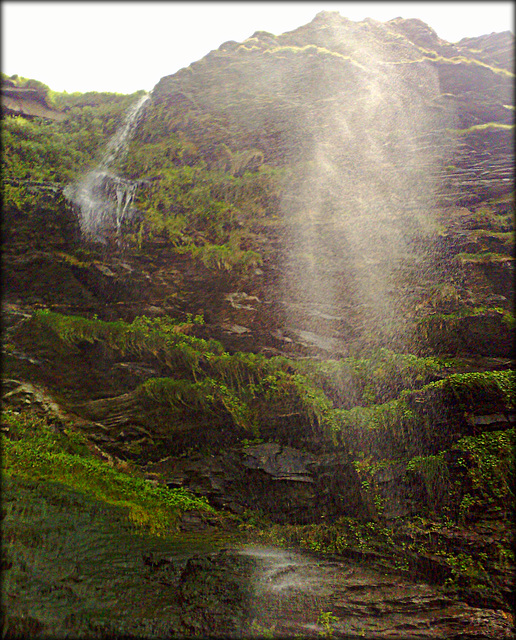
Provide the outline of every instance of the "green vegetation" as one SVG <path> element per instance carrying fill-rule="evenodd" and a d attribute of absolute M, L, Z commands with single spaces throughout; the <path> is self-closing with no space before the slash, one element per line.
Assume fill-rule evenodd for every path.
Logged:
<path fill-rule="evenodd" d="M 398 398 L 385 403 L 366 406 L 356 406 L 349 410 L 335 409 L 331 415 L 335 439 L 350 451 L 355 458 L 371 455 L 377 459 L 412 456 L 417 449 L 440 447 L 454 436 L 445 432 L 440 425 L 443 417 L 449 411 L 470 413 L 477 405 L 492 402 L 510 409 L 514 406 L 515 371 L 493 371 L 458 374 L 452 374 L 444 379 L 428 383 L 419 390 L 407 389 L 401 392 Z"/>
<path fill-rule="evenodd" d="M 362 489 L 375 500 L 379 521 L 361 522 L 353 518 L 340 518 L 333 523 L 301 525 L 270 525 L 257 529 L 252 523 L 241 525 L 261 541 L 287 546 L 295 545 L 319 553 L 340 554 L 346 557 L 367 558 L 382 567 L 412 575 L 417 569 L 420 555 L 430 559 L 433 564 L 432 580 L 441 583 L 448 591 L 461 594 L 464 589 L 470 589 L 482 596 L 501 600 L 494 574 L 512 571 L 514 556 L 509 536 L 501 536 L 496 543 L 496 552 L 487 551 L 492 542 L 480 543 L 483 535 L 484 517 L 488 515 L 491 527 L 493 514 L 501 521 L 510 522 L 515 500 L 514 472 L 515 428 L 504 431 L 487 432 L 458 439 L 451 448 L 429 456 L 415 456 L 406 461 L 407 478 L 398 481 L 407 487 L 413 487 L 419 477 L 426 491 L 427 509 L 412 517 L 403 517 L 389 524 L 382 519 L 381 492 L 374 486 L 376 473 L 397 461 L 370 457 L 356 460 L 354 464 L 362 480 Z M 478 543 L 463 549 L 467 538 L 463 528 L 466 523 Z M 455 387 L 462 380 L 458 377 L 452 382 Z M 477 534 L 476 523 L 481 525 Z"/>
<path fill-rule="evenodd" d="M 300 429 L 303 424 L 334 438 L 338 433 L 349 444 L 350 434 L 364 430 L 403 434 L 406 426 L 414 421 L 413 411 L 399 394 L 402 390 L 421 387 L 443 369 L 443 363 L 435 358 L 418 358 L 409 354 L 396 354 L 386 348 L 371 352 L 368 357 L 352 357 L 339 361 L 316 362 L 309 360 L 294 361 L 281 357 L 268 358 L 260 354 L 244 353 L 228 354 L 218 342 L 196 337 L 195 332 L 202 322 L 201 318 L 191 318 L 186 322 L 179 322 L 169 317 L 152 319 L 142 316 L 129 323 L 121 321 L 109 322 L 37 310 L 32 320 L 32 330 L 36 335 L 45 326 L 55 333 L 56 339 L 71 344 L 100 342 L 124 356 L 156 359 L 167 369 L 167 377 L 149 380 L 137 389 L 138 396 L 179 411 L 205 411 L 220 418 L 230 417 L 235 425 L 259 434 L 261 428 L 278 416 L 294 416 Z M 339 408 L 345 402 L 349 408 Z"/>
<path fill-rule="evenodd" d="M 182 489 L 171 489 L 161 486 L 154 486 L 136 475 L 119 471 L 91 454 L 86 438 L 67 427 L 61 434 L 45 419 L 28 414 L 17 414 L 7 409 L 2 415 L 3 433 L 3 444 L 2 469 L 5 474 L 29 479 L 60 483 L 89 495 L 100 501 L 126 509 L 128 518 L 137 526 L 158 534 L 175 530 L 182 512 L 194 509 L 209 513 L 215 512 L 205 501 Z"/>
<path fill-rule="evenodd" d="M 456 255 L 456 259 L 464 263 L 471 262 L 480 263 L 503 262 L 512 261 L 513 257 L 506 254 L 499 254 L 494 252 L 485 251 L 481 252 L 473 253 L 462 252 Z"/>
<path fill-rule="evenodd" d="M 486 403 L 508 411 L 514 407 L 514 371 L 499 371 L 447 375 L 447 363 L 441 358 L 396 353 L 389 349 L 364 349 L 342 360 L 293 359 L 249 353 L 228 353 L 219 341 L 209 340 L 201 316 L 178 319 L 138 317 L 131 322 L 107 321 L 40 310 L 16 328 L 59 355 L 76 346 L 90 355 L 98 348 L 105 355 L 150 363 L 157 372 L 130 391 L 140 406 L 143 419 L 156 426 L 160 443 L 181 441 L 181 431 L 221 428 L 243 446 L 270 440 L 302 447 L 310 439 L 319 450 L 336 452 L 353 465 L 361 484 L 361 496 L 378 521 L 361 522 L 345 517 L 330 524 L 271 526 L 253 513 L 245 526 L 258 538 L 283 544 L 297 544 L 312 551 L 371 557 L 386 551 L 396 569 L 407 570 L 414 566 L 407 553 L 436 553 L 451 573 L 454 585 L 464 578 L 486 583 L 490 567 L 478 554 L 469 558 L 462 549 L 451 551 L 414 526 L 422 539 L 403 540 L 387 522 L 385 479 L 392 472 L 403 485 L 422 492 L 413 500 L 425 515 L 436 519 L 435 531 L 445 537 L 445 526 L 474 524 L 488 511 L 506 522 L 514 496 L 513 468 L 514 430 L 479 433 L 469 416 Z M 270 160 L 260 140 L 246 131 L 230 132 L 224 100 L 214 81 L 209 86 L 217 112 L 210 112 L 192 88 L 150 101 L 129 151 L 116 169 L 124 177 L 140 181 L 134 204 L 141 215 L 127 239 L 142 251 L 164 242 L 178 254 L 188 255 L 211 270 L 250 272 L 261 265 L 271 244 L 264 230 L 283 231 L 278 214 L 285 184 L 305 175 L 302 157 L 289 167 L 280 167 L 283 159 Z M 17 79 L 18 85 L 36 89 L 48 103 L 68 116 L 60 123 L 7 117 L 3 126 L 4 204 L 19 245 L 36 246 L 23 238 L 24 219 L 30 214 L 55 219 L 45 213 L 66 205 L 54 186 L 64 186 L 92 166 L 139 92 L 130 96 L 113 94 L 57 94 L 37 82 Z M 135 526 L 161 534 L 176 528 L 184 511 L 213 512 L 205 501 L 184 490 L 171 490 L 146 482 L 135 468 L 110 466 L 91 453 L 99 450 L 68 425 L 61 433 L 52 421 L 7 410 L 4 416 L 4 471 L 10 477 L 62 484 L 124 511 Z M 447 281 L 430 292 L 433 309 L 454 312 L 433 314 L 419 321 L 418 330 L 433 352 L 455 353 L 467 345 L 463 326 L 472 319 L 490 318 L 498 335 L 515 326 L 513 313 L 500 307 L 465 307 L 462 303 L 464 287 Z M 467 262 L 509 260 L 512 223 L 509 194 L 468 212 L 481 252 L 457 254 L 454 269 Z M 274 47 L 265 53 L 300 60 L 301 54 L 354 64 L 348 57 L 312 45 Z M 70 266 L 82 268 L 91 265 L 63 243 L 55 257 Z M 454 134 L 510 130 L 512 126 L 486 122 Z M 251 38 L 239 51 L 251 66 L 258 48 Z M 237 90 L 227 110 L 236 109 L 248 98 L 245 87 Z M 318 622 L 331 637 L 332 612 L 321 612 Z M 509 552 L 500 542 L 500 570 L 506 569 Z M 202 74 L 207 62 L 199 62 L 184 73 Z"/>
<path fill-rule="evenodd" d="M 475 337 L 470 327 L 482 326 L 483 339 L 485 343 L 505 339 L 508 344 L 512 340 L 509 333 L 514 327 L 514 315 L 509 311 L 500 307 L 462 307 L 451 313 L 434 313 L 427 316 L 418 321 L 416 328 L 421 344 L 429 347 L 435 352 L 453 354 L 470 351 L 472 344 L 472 340 L 476 340 L 475 349 L 479 348 L 480 340 Z M 475 318 L 479 319 L 476 325 L 471 322 Z"/>
<path fill-rule="evenodd" d="M 35 91 L 40 100 L 49 107 L 55 107 L 55 102 L 54 97 L 57 95 L 45 84 L 37 80 L 21 77 L 16 74 L 10 77 L 2 71 L 1 76 L 2 81 L 18 89 L 29 89 Z"/>
<path fill-rule="evenodd" d="M 225 143 L 219 143 L 208 153 L 198 148 L 196 144 L 179 133 L 170 130 L 164 138 L 157 138 L 155 129 L 151 129 L 159 116 L 159 128 L 174 127 L 174 112 L 164 113 L 158 106 L 150 108 L 137 139 L 133 144 L 121 169 L 128 177 L 148 180 L 147 185 L 138 191 L 135 203 L 144 214 L 137 232 L 141 248 L 157 237 L 165 237 L 178 253 L 187 254 L 201 261 L 209 268 L 228 270 L 253 268 L 262 263 L 261 249 L 267 242 L 257 226 L 272 215 L 280 192 L 282 176 L 281 172 L 264 164 L 262 151 L 252 148 L 234 153 Z"/>
<path fill-rule="evenodd" d="M 433 514 L 446 512 L 454 522 L 462 523 L 476 519 L 484 512 L 496 510 L 501 518 L 508 518 L 514 505 L 515 491 L 513 479 L 514 461 L 515 429 L 511 429 L 504 431 L 487 432 L 459 439 L 450 449 L 431 456 L 417 456 L 409 460 L 406 467 L 408 474 L 418 474 L 423 481 L 427 494 L 427 506 Z M 449 460 L 453 460 L 451 468 Z"/>
<path fill-rule="evenodd" d="M 351 550 L 367 553 L 385 545 L 392 546 L 394 539 L 393 531 L 387 527 L 375 522 L 361 522 L 351 517 L 341 517 L 333 524 L 281 525 L 270 524 L 269 526 L 258 531 L 253 531 L 259 540 L 284 546 L 298 545 L 311 551 L 322 553 L 335 553 L 345 555 Z"/>
<path fill-rule="evenodd" d="M 91 92 L 86 94 L 62 94 L 52 93 L 52 105 L 62 110 L 67 116 L 64 120 L 59 122 L 40 119 L 28 119 L 21 117 L 6 117 L 3 122 L 2 131 L 2 159 L 4 180 L 19 180 L 44 181 L 65 184 L 71 182 L 92 165 L 101 149 L 118 128 L 127 109 L 141 92 L 130 95 Z M 6 198 L 6 205 L 11 201 Z"/>
<path fill-rule="evenodd" d="M 395 455 L 405 455 L 410 442 L 446 436 L 435 432 L 428 406 L 435 405 L 436 416 L 443 405 L 470 411 L 474 403 L 493 401 L 512 407 L 514 376 L 512 371 L 454 374 L 437 381 L 434 376 L 444 369 L 442 362 L 434 358 L 420 358 L 380 350 L 362 358 L 355 357 L 337 361 L 316 362 L 307 360 L 293 361 L 279 356 L 270 358 L 252 353 L 227 353 L 217 341 L 196 337 L 195 333 L 202 323 L 202 318 L 191 318 L 185 323 L 169 318 L 136 318 L 132 323 L 103 321 L 37 310 L 31 322 L 31 332 L 37 335 L 44 326 L 55 334 L 55 349 L 59 340 L 72 344 L 99 342 L 124 356 L 155 359 L 165 367 L 165 376 L 148 380 L 136 389 L 136 396 L 183 416 L 206 414 L 252 432 L 257 436 L 282 416 L 293 416 L 298 429 L 309 429 L 339 442 L 350 451 L 375 453 L 383 447 Z M 343 389 L 348 409 L 337 392 Z"/>
<path fill-rule="evenodd" d="M 449 132 L 460 135 L 471 133 L 478 131 L 493 130 L 501 130 L 514 131 L 514 125 L 506 124 L 495 122 L 483 123 L 485 124 L 473 125 L 466 129 L 448 129 Z M 499 70 L 508 74 L 510 73 L 504 70 Z"/>
<path fill-rule="evenodd" d="M 419 387 L 428 382 L 436 375 L 442 372 L 445 366 L 443 361 L 435 357 L 420 358 L 414 355 L 396 353 L 386 348 L 380 348 L 375 350 L 348 357 L 341 360 L 304 360 L 296 363 L 296 367 L 318 386 L 342 408 L 350 408 L 356 405 L 368 405 L 382 403 L 396 398 L 403 389 Z"/>
<path fill-rule="evenodd" d="M 487 229 L 478 229 L 471 232 L 471 237 L 476 241 L 483 243 L 496 242 L 506 248 L 508 253 L 511 254 L 514 244 L 514 235 L 512 231 L 497 232 Z M 463 253 L 458 255 L 464 255 Z"/>
<path fill-rule="evenodd" d="M 364 69 L 364 66 L 355 60 L 350 56 L 344 55 L 336 51 L 333 51 L 323 47 L 309 44 L 304 46 L 298 46 L 290 45 L 278 46 L 267 49 L 263 52 L 266 54 L 282 56 L 287 55 L 304 55 L 315 56 L 322 60 L 326 60 L 330 59 L 341 60 L 348 62 L 357 67 Z"/>
<path fill-rule="evenodd" d="M 483 509 L 494 507 L 507 517 L 511 514 L 515 498 L 514 475 L 514 455 L 516 440 L 515 430 L 513 428 L 507 431 L 500 431 L 465 437 L 458 441 L 454 448 L 469 453 L 470 461 L 467 475 L 471 482 L 470 493 L 466 493 L 462 498 L 459 510 L 459 515 L 462 520 L 471 517 L 473 508 L 478 513 Z"/>
<path fill-rule="evenodd" d="M 501 401 L 509 409 L 514 407 L 515 401 L 515 372 L 511 370 L 503 371 L 490 371 L 459 374 L 453 374 L 438 382 L 430 383 L 426 389 L 440 389 L 446 393 L 452 393 L 456 400 L 459 407 L 465 410 L 469 410 L 480 402 L 485 403 L 492 401 Z"/>
<path fill-rule="evenodd" d="M 267 358 L 259 354 L 245 353 L 228 354 L 218 342 L 195 337 L 189 334 L 201 320 L 195 318 L 190 322 L 178 323 L 171 319 L 139 317 L 131 323 L 103 321 L 42 311 L 37 311 L 32 319 L 33 329 L 36 333 L 45 327 L 53 331 L 56 337 L 55 348 L 59 340 L 69 344 L 101 342 L 121 354 L 155 358 L 168 369 L 169 378 L 147 380 L 137 391 L 138 396 L 163 406 L 187 412 L 197 409 L 211 413 L 219 411 L 220 419 L 230 418 L 235 425 L 251 430 L 257 435 L 260 424 L 265 425 L 272 418 L 286 414 L 299 416 L 299 428 L 309 425 L 316 430 L 322 429 L 329 433 L 328 426 L 331 421 L 331 404 L 322 391 L 313 386 L 306 377 L 292 370 L 292 364 L 286 357 Z"/>
<path fill-rule="evenodd" d="M 470 66 L 475 66 L 482 67 L 498 75 L 510 77 L 514 77 L 514 73 L 502 67 L 493 66 L 477 59 L 468 58 L 464 56 L 459 56 L 447 58 L 440 56 L 432 56 L 432 59 L 449 64 L 464 64 Z"/>
<path fill-rule="evenodd" d="M 330 611 L 321 611 L 319 615 L 316 623 L 324 627 L 324 637 L 333 637 L 333 631 L 332 624 L 339 621 L 339 618 Z"/>
<path fill-rule="evenodd" d="M 478 228 L 483 228 L 488 232 L 514 233 L 514 191 L 495 199 L 483 203 L 472 211 L 470 213 L 477 222 Z"/>

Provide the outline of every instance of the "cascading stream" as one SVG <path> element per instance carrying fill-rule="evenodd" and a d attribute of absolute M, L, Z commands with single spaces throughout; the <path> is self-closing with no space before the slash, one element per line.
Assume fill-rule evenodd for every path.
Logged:
<path fill-rule="evenodd" d="M 122 124 L 110 140 L 102 158 L 96 168 L 88 173 L 76 184 L 66 190 L 65 195 L 78 207 L 80 228 L 83 236 L 89 239 L 105 243 L 109 237 L 114 237 L 119 241 L 122 221 L 127 217 L 136 189 L 136 183 L 118 176 L 112 169 L 115 164 L 121 160 L 126 152 L 130 139 L 138 124 L 144 107 L 150 96 L 146 94 L 140 98 L 129 109 Z"/>

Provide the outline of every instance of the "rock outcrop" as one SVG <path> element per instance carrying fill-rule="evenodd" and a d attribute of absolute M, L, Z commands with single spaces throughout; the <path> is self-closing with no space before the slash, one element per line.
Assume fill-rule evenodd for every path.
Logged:
<path fill-rule="evenodd" d="M 251 232 L 265 236 L 265 264 L 259 277 L 248 277 L 240 290 L 260 301 L 246 311 L 226 307 L 224 325 L 242 326 L 256 333 L 262 314 L 278 316 L 278 329 L 292 342 L 273 345 L 279 349 L 296 347 L 305 352 L 342 352 L 365 331 L 395 342 L 406 329 L 393 316 L 408 318 L 423 303 L 419 292 L 432 286 L 424 274 L 442 264 L 431 279 L 446 281 L 454 271 L 464 288 L 471 290 L 470 306 L 486 306 L 479 281 L 482 269 L 505 270 L 502 307 L 511 309 L 512 257 L 505 247 L 499 249 L 503 258 L 481 257 L 487 249 L 477 245 L 478 257 L 461 266 L 457 253 L 472 253 L 460 246 L 464 233 L 456 207 L 469 207 L 473 214 L 488 207 L 497 222 L 513 186 L 511 40 L 509 32 L 450 45 L 442 40 L 422 21 L 397 19 L 384 24 L 370 19 L 355 24 L 334 12 L 321 12 L 311 23 L 278 37 L 260 31 L 240 44 L 225 45 L 172 76 L 164 77 L 155 88 L 147 116 L 195 145 L 209 166 L 218 167 L 229 146 L 234 156 L 251 149 L 261 154 L 262 162 L 292 171 L 275 210 L 282 224 L 275 227 L 252 223 Z M 476 216 L 487 243 L 498 232 Z M 443 219 L 455 230 L 442 232 Z"/>
<path fill-rule="evenodd" d="M 12 86 L 2 80 L 1 95 L 1 100 L 2 112 L 6 115 L 16 115 L 29 118 L 43 118 L 58 121 L 62 121 L 67 117 L 66 114 L 53 108 L 49 105 L 45 96 L 39 90 L 35 89 Z"/>

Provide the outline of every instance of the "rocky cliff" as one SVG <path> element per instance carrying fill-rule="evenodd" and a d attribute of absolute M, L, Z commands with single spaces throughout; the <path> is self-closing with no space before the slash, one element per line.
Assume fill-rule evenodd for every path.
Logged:
<path fill-rule="evenodd" d="M 9 79 L 2 79 L 1 97 L 2 111 L 4 115 L 13 116 L 18 115 L 29 118 L 42 118 L 59 121 L 64 119 L 67 115 L 51 107 L 46 96 L 40 89 L 34 88 L 17 86 L 15 82 Z"/>
<path fill-rule="evenodd" d="M 4 308 L 5 397 L 10 474 L 18 478 L 54 479 L 113 504 L 126 504 L 136 521 L 176 527 L 183 531 L 226 527 L 236 536 L 235 522 L 255 539 L 299 545 L 374 564 L 395 574 L 420 576 L 448 594 L 452 601 L 481 612 L 480 637 L 493 638 L 509 632 L 511 580 L 512 449 L 514 442 L 513 370 L 513 264 L 512 35 L 506 32 L 447 44 L 420 20 L 354 21 L 323 11 L 310 23 L 281 36 L 259 31 L 242 43 L 228 42 L 155 86 L 122 153 L 110 157 L 106 197 L 124 204 L 124 216 L 98 225 L 105 235 L 83 238 L 80 201 L 71 197 L 88 184 L 79 176 L 98 163 L 102 149 L 113 150 L 124 121 L 121 97 L 86 96 L 67 106 L 67 122 L 47 124 L 9 122 L 5 157 Z M 81 441 L 92 456 L 120 472 L 156 490 L 155 517 L 130 494 L 106 498 L 95 482 L 100 468 L 77 458 Z M 446 637 L 462 637 L 457 613 Z M 87 135 L 93 150 L 86 163 L 81 153 Z M 74 476 L 62 457 L 73 454 Z M 185 504 L 185 490 L 201 500 Z M 91 476 L 79 485 L 83 466 Z M 195 561 L 182 578 L 197 571 Z"/>

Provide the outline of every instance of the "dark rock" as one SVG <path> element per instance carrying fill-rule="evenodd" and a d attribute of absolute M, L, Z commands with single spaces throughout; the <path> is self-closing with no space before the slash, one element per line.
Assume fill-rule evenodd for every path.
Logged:
<path fill-rule="evenodd" d="M 222 551 L 217 554 L 190 558 L 179 578 L 178 593 L 177 597 L 181 606 L 181 626 L 186 633 L 206 637 L 242 637 L 243 630 L 247 627 L 253 589 L 252 575 L 257 565 L 254 559 L 234 553 Z"/>
<path fill-rule="evenodd" d="M 263 444 L 246 447 L 243 451 L 244 455 L 243 465 L 250 469 L 261 469 L 275 480 L 286 480 L 307 482 L 314 483 L 313 477 L 308 469 L 308 465 L 313 465 L 316 460 L 314 456 L 297 450 L 290 447 L 283 447 L 275 443 L 265 443 Z"/>
<path fill-rule="evenodd" d="M 273 443 L 264 444 L 230 449 L 223 453 L 207 456 L 193 455 L 188 458 L 170 458 L 147 465 L 147 470 L 160 475 L 169 486 L 184 486 L 207 497 L 213 505 L 227 508 L 237 513 L 250 509 L 261 511 L 273 521 L 283 523 L 301 523 L 318 522 L 323 518 L 331 520 L 343 515 L 349 515 L 360 519 L 374 516 L 375 511 L 363 490 L 354 467 L 340 454 L 316 455 Z"/>

